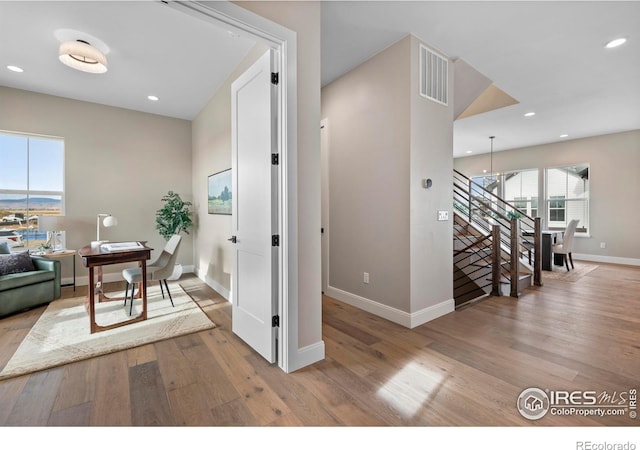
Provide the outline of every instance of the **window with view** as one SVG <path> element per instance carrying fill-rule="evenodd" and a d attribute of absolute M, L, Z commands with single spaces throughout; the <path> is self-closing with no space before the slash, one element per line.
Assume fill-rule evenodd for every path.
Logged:
<path fill-rule="evenodd" d="M 548 229 L 564 229 L 571 220 L 575 219 L 579 220 L 577 228 L 577 232 L 587 232 L 589 227 L 589 166 L 585 164 L 562 167 L 546 168 L 546 199 L 548 223 Z"/>
<path fill-rule="evenodd" d="M 527 215 L 534 218 L 539 216 L 538 209 L 538 169 L 532 169 L 528 170 L 523 170 L 503 173 L 503 198 L 508 202 L 512 204 Z"/>
<path fill-rule="evenodd" d="M 0 242 L 7 241 L 12 249 L 23 249 L 34 248 L 47 242 L 47 235 L 39 230 L 38 218 L 42 216 L 60 216 L 64 214 L 64 139 L 14 133 L 0 132 L 0 159 L 2 163 L 2 177 L 0 177 Z"/>

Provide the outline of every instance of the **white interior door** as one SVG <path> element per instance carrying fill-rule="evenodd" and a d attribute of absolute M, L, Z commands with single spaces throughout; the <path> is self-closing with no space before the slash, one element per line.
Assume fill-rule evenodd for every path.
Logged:
<path fill-rule="evenodd" d="M 328 282 L 329 260 L 328 244 L 329 244 L 329 163 L 328 144 L 328 119 L 323 119 L 320 126 L 321 130 L 321 259 L 322 275 L 321 282 L 323 295 L 327 292 Z"/>
<path fill-rule="evenodd" d="M 277 108 L 277 84 L 272 83 L 272 65 L 275 61 L 275 51 L 269 50 L 248 70 L 232 83 L 232 169 L 233 177 L 232 238 L 234 242 L 232 284 L 232 331 L 270 362 L 277 361 L 277 329 L 272 322 L 277 313 L 278 285 L 277 281 L 278 251 L 272 239 L 277 233 L 277 206 L 278 166 L 273 164 L 272 155 L 277 152 L 277 134 L 276 130 Z"/>

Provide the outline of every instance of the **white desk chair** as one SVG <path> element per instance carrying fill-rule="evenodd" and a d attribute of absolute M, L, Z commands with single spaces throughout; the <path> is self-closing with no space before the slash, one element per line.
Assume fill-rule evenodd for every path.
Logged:
<path fill-rule="evenodd" d="M 165 298 L 164 289 L 165 287 L 171 301 L 172 306 L 174 306 L 167 282 L 167 278 L 173 273 L 175 262 L 181 240 L 181 235 L 173 235 L 168 241 L 159 257 L 153 262 L 147 265 L 147 278 L 153 280 L 159 281 L 163 298 Z M 142 271 L 140 267 L 126 269 L 122 271 L 122 276 L 126 279 L 125 306 L 128 298 L 129 285 L 131 284 L 131 294 L 130 315 L 132 311 L 133 302 L 136 283 L 141 283 L 142 279 Z"/>

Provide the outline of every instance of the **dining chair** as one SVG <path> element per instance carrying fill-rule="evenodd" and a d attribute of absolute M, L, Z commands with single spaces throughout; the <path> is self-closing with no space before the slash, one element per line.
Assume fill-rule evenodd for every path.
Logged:
<path fill-rule="evenodd" d="M 562 255 L 563 262 L 564 262 L 568 272 L 569 270 L 569 261 L 571 264 L 571 268 L 574 268 L 574 264 L 572 258 L 572 254 L 573 242 L 575 233 L 579 219 L 574 219 L 569 222 L 566 228 L 561 241 L 553 246 L 552 250 L 554 254 L 558 254 Z"/>
<path fill-rule="evenodd" d="M 146 271 L 147 275 L 147 279 L 156 280 L 159 282 L 163 298 L 165 298 L 164 288 L 165 288 L 170 299 L 172 306 L 174 306 L 173 300 L 167 283 L 167 279 L 173 272 L 181 239 L 180 235 L 175 234 L 167 242 L 162 252 L 156 260 L 147 265 Z M 131 284 L 131 295 L 130 314 L 132 313 L 133 301 L 134 299 L 135 285 L 142 282 L 142 270 L 139 266 L 135 268 L 130 268 L 122 270 L 122 276 L 126 279 L 125 302 L 125 306 L 128 298 L 129 287 Z"/>

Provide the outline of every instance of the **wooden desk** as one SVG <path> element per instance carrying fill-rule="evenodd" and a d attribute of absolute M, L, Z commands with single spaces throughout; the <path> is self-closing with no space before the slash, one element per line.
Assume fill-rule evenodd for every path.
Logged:
<path fill-rule="evenodd" d="M 83 259 L 83 265 L 89 269 L 88 300 L 89 305 L 90 327 L 91 333 L 110 329 L 145 320 L 147 319 L 147 300 L 146 289 L 147 285 L 146 276 L 146 262 L 150 257 L 152 249 L 143 245 L 141 249 L 109 251 L 99 248 L 94 248 L 89 245 L 79 250 L 78 253 Z M 142 311 L 140 315 L 134 318 L 121 322 L 105 326 L 98 325 L 95 320 L 95 289 L 94 268 L 98 267 L 100 271 L 102 266 L 107 265 L 126 263 L 128 262 L 138 262 L 142 270 L 142 288 L 140 289 L 142 293 Z"/>

